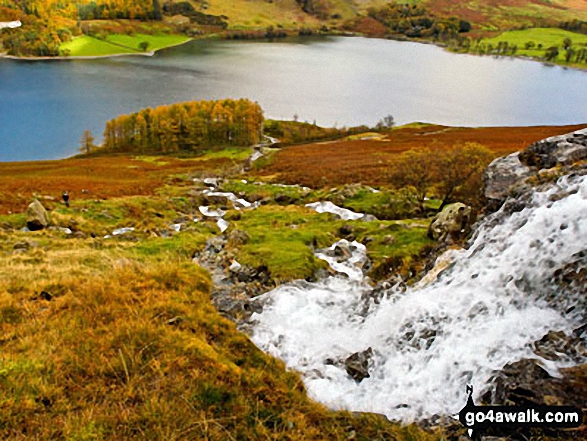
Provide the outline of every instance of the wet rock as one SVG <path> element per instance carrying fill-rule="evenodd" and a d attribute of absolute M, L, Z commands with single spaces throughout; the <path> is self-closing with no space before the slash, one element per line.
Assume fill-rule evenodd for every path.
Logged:
<path fill-rule="evenodd" d="M 251 266 L 241 265 L 240 268 L 236 268 L 232 272 L 233 276 L 238 282 L 247 283 L 257 282 L 263 285 L 267 285 L 270 280 L 270 274 L 268 268 L 265 266 L 261 266 L 257 268 L 249 267 Z"/>
<path fill-rule="evenodd" d="M 220 253 L 223 249 L 225 244 L 225 240 L 221 237 L 214 237 L 210 239 L 209 239 L 206 244 L 205 249 L 206 252 L 216 254 Z"/>
<path fill-rule="evenodd" d="M 364 379 L 370 377 L 369 369 L 371 364 L 371 360 L 373 355 L 373 351 L 370 347 L 366 350 L 361 352 L 357 352 L 348 357 L 344 362 L 346 372 L 357 382 L 360 382 Z"/>
<path fill-rule="evenodd" d="M 549 179 L 556 179 L 561 173 L 566 175 L 568 169 L 576 162 L 587 158 L 587 128 L 569 134 L 547 138 L 532 144 L 522 152 L 517 152 L 505 157 L 494 160 L 487 168 L 484 175 L 484 194 L 487 200 L 487 207 L 489 211 L 497 211 L 509 196 L 522 193 L 530 187 L 528 179 L 534 177 L 539 183 Z M 555 167 L 562 167 L 562 170 L 549 171 Z"/>
<path fill-rule="evenodd" d="M 505 157 L 496 159 L 489 165 L 485 171 L 484 178 L 485 189 L 484 194 L 490 204 L 497 209 L 510 194 L 513 188 L 517 187 L 533 174 L 531 169 L 520 161 L 519 153 L 514 153 Z"/>
<path fill-rule="evenodd" d="M 365 214 L 362 218 L 358 219 L 362 222 L 369 222 L 375 221 L 379 220 L 373 215 L 369 214 Z"/>
<path fill-rule="evenodd" d="M 223 195 L 212 194 L 212 195 L 208 194 L 204 194 L 202 197 L 202 204 L 207 206 L 211 205 L 215 205 L 226 206 L 230 205 L 231 203 L 230 199 L 227 196 Z"/>
<path fill-rule="evenodd" d="M 550 137 L 532 144 L 520 154 L 520 159 L 522 163 L 542 169 L 548 169 L 560 164 L 563 165 L 569 165 L 577 161 L 587 158 L 587 129 L 583 129 L 572 133 L 558 136 Z"/>
<path fill-rule="evenodd" d="M 33 231 L 37 231 L 47 227 L 49 223 L 49 218 L 46 210 L 41 203 L 37 199 L 28 206 L 26 213 L 27 226 L 29 230 Z"/>
<path fill-rule="evenodd" d="M 471 207 L 461 203 L 455 203 L 446 206 L 442 211 L 436 215 L 429 227 L 428 232 L 428 236 L 435 240 L 443 241 L 450 238 L 457 239 L 466 235 L 470 229 L 472 222 L 472 218 Z"/>
<path fill-rule="evenodd" d="M 277 193 L 274 198 L 274 200 L 277 204 L 284 205 L 289 205 L 294 203 L 299 198 L 293 197 L 284 193 Z"/>
<path fill-rule="evenodd" d="M 332 255 L 332 257 L 342 258 L 343 259 L 347 259 L 351 257 L 352 256 L 352 252 L 351 247 L 349 243 L 343 243 L 338 243 L 331 252 L 329 249 L 326 253 Z"/>
<path fill-rule="evenodd" d="M 423 278 L 415 284 L 415 289 L 420 289 L 428 285 L 438 279 L 441 275 L 441 274 L 454 266 L 457 258 L 457 251 L 452 249 L 445 252 L 438 257 L 435 262 L 434 266 L 431 270 L 427 272 Z"/>
<path fill-rule="evenodd" d="M 568 335 L 561 331 L 549 331 L 548 333 L 533 345 L 534 353 L 539 356 L 545 359 L 554 361 L 562 358 L 566 359 L 571 358 L 577 360 L 581 360 L 587 356 L 587 350 L 585 346 L 585 342 L 580 338 L 578 336 Z"/>

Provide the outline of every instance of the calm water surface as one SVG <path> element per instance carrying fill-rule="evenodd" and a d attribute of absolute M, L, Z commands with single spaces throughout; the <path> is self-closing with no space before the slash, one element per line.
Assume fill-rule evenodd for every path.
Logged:
<path fill-rule="evenodd" d="M 118 115 L 146 107 L 188 100 L 248 97 L 259 102 L 265 110 L 266 117 L 290 119 L 297 114 L 300 119 L 324 125 L 342 125 L 374 124 L 385 115 L 392 114 L 398 123 L 420 121 L 467 126 L 565 124 L 587 122 L 587 72 L 551 67 L 531 61 L 452 54 L 432 45 L 359 38 L 312 38 L 273 43 L 260 42 L 198 41 L 164 51 L 152 57 L 125 57 L 112 59 L 38 62 L 0 60 L 0 161 L 62 158 L 76 153 L 84 129 L 90 129 L 99 141 L 106 121 Z"/>

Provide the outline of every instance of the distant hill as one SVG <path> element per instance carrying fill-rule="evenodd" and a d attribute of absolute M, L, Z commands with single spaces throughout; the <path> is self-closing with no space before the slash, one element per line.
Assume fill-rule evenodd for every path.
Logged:
<path fill-rule="evenodd" d="M 294 34 L 326 33 L 340 30 L 374 36 L 384 36 L 397 33 L 409 38 L 418 37 L 433 39 L 444 34 L 442 41 L 464 33 L 474 38 L 491 37 L 501 31 L 531 27 L 557 27 L 566 22 L 578 23 L 581 31 L 587 30 L 587 2 L 580 0 L 513 0 L 497 1 L 407 0 L 390 2 L 383 0 L 136 0 L 85 0 L 74 2 L 66 0 L 31 0 L 24 2 L 16 0 L 0 0 L 0 21 L 22 20 L 22 29 L 4 29 L 0 34 L 0 52 L 23 56 L 48 56 L 65 55 L 65 44 L 82 35 L 103 40 L 112 35 L 155 34 L 183 34 L 189 37 L 220 32 L 234 38 L 277 37 Z M 395 15 L 393 24 L 381 19 L 389 16 L 389 4 Z M 407 11 L 407 15 L 397 17 L 397 10 Z M 96 46 L 101 42 L 91 41 Z"/>

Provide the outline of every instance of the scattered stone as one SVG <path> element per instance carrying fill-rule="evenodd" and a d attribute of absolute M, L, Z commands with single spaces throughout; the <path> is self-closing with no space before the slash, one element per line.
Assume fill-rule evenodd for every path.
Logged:
<path fill-rule="evenodd" d="M 373 215 L 369 214 L 365 214 L 362 218 L 358 219 L 362 222 L 369 222 L 378 221 L 377 217 L 376 217 Z"/>
<path fill-rule="evenodd" d="M 167 324 L 171 326 L 176 326 L 180 325 L 183 321 L 183 320 L 181 317 L 177 316 L 167 321 Z"/>
<path fill-rule="evenodd" d="M 347 236 L 353 233 L 354 229 L 352 225 L 344 224 L 346 225 L 342 225 L 339 229 L 339 234 L 342 236 Z"/>
<path fill-rule="evenodd" d="M 41 291 L 40 295 L 39 293 L 39 298 L 43 300 L 50 301 L 53 297 L 51 294 L 46 291 Z"/>
<path fill-rule="evenodd" d="M 391 235 L 385 235 L 381 242 L 384 245 L 390 246 L 394 244 L 395 244 L 396 240 L 397 240 L 395 236 Z"/>
<path fill-rule="evenodd" d="M 298 199 L 284 193 L 279 193 L 275 195 L 274 200 L 277 203 L 281 205 L 289 205 L 293 203 Z"/>
<path fill-rule="evenodd" d="M 360 383 L 364 379 L 370 377 L 369 368 L 370 368 L 371 360 L 373 355 L 373 351 L 371 347 L 366 350 L 361 352 L 357 352 L 353 354 L 346 359 L 344 363 L 347 374 L 351 376 L 356 382 Z"/>
<path fill-rule="evenodd" d="M 112 233 L 112 235 L 115 236 L 126 234 L 130 232 L 134 231 L 134 227 L 123 227 L 125 228 L 121 228 L 115 229 Z"/>
<path fill-rule="evenodd" d="M 31 244 L 30 243 L 26 241 L 21 241 L 23 242 L 18 242 L 14 244 L 13 249 L 16 250 L 21 250 L 25 251 L 30 249 L 31 248 Z"/>
<path fill-rule="evenodd" d="M 228 235 L 227 240 L 227 245 L 230 247 L 239 247 L 246 244 L 250 239 L 250 237 L 245 231 L 237 229 L 233 229 Z"/>
<path fill-rule="evenodd" d="M 461 203 L 455 203 L 446 206 L 442 211 L 436 215 L 429 227 L 428 232 L 428 236 L 434 240 L 443 241 L 449 238 L 457 239 L 465 236 L 468 232 L 472 224 L 471 207 Z"/>
<path fill-rule="evenodd" d="M 49 218 L 46 210 L 43 206 L 37 199 L 28 206 L 26 214 L 27 218 L 27 226 L 30 231 L 36 231 L 41 230 L 47 227 L 49 223 Z"/>
<path fill-rule="evenodd" d="M 81 231 L 76 231 L 69 237 L 77 239 L 85 239 L 89 236 L 87 234 Z"/>

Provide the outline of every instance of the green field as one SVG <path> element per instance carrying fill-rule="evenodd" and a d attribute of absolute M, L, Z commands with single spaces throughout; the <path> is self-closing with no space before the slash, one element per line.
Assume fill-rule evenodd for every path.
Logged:
<path fill-rule="evenodd" d="M 509 31 L 492 38 L 483 40 L 482 43 L 496 47 L 501 42 L 507 42 L 509 46 L 517 45 L 518 49 L 515 55 L 541 58 L 544 56 L 546 49 L 555 46 L 559 48 L 559 54 L 556 60 L 552 61 L 565 62 L 565 52 L 563 48 L 563 40 L 569 38 L 572 42 L 572 49 L 577 50 L 587 48 L 587 35 L 572 32 L 555 28 L 534 28 L 525 30 Z M 536 45 L 529 49 L 525 49 L 528 42 L 532 42 Z M 537 47 L 541 45 L 540 49 Z"/>
<path fill-rule="evenodd" d="M 104 56 L 120 54 L 143 53 L 139 46 L 141 42 L 149 43 L 146 51 L 154 51 L 186 42 L 190 39 L 186 36 L 162 34 L 155 35 L 139 34 L 128 35 L 120 34 L 113 34 L 108 36 L 104 40 L 85 35 L 74 38 L 72 41 L 62 44 L 60 48 L 62 54 L 68 53 L 70 57 L 83 56 Z"/>

